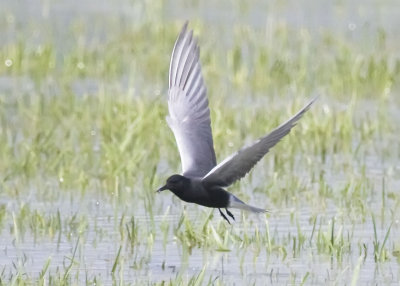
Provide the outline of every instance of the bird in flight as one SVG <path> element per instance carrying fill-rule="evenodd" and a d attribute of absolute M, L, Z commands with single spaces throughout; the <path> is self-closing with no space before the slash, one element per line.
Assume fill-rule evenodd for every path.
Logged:
<path fill-rule="evenodd" d="M 169 126 L 174 134 L 179 151 L 182 165 L 182 175 L 174 174 L 168 178 L 165 185 L 156 191 L 169 190 L 185 202 L 193 203 L 212 208 L 218 208 L 221 215 L 229 224 L 231 222 L 220 209 L 225 209 L 227 215 L 236 220 L 228 208 L 236 208 L 256 213 L 263 213 L 267 210 L 248 205 L 229 192 L 224 189 L 246 175 L 262 157 L 290 131 L 301 117 L 310 107 L 315 99 L 308 104 L 290 119 L 252 144 L 241 149 L 227 158 L 217 165 L 213 144 L 210 115 L 206 87 L 203 79 L 199 57 L 199 47 L 192 31 L 187 29 L 188 23 L 186 21 L 174 45 L 169 70 L 168 108 L 169 114 L 166 119 Z"/>

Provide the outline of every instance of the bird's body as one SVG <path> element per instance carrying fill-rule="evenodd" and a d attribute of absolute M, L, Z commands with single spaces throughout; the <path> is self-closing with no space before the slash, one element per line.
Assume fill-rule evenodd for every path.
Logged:
<path fill-rule="evenodd" d="M 201 179 L 181 177 L 184 182 L 184 188 L 172 189 L 170 190 L 182 200 L 189 203 L 195 203 L 204 206 L 212 208 L 227 208 L 229 204 L 230 193 L 219 187 L 210 188 L 206 188 L 202 183 Z"/>
<path fill-rule="evenodd" d="M 265 210 L 248 205 L 224 189 L 247 174 L 260 159 L 282 138 L 289 133 L 291 129 L 312 104 L 313 100 L 290 119 L 271 132 L 250 145 L 241 149 L 217 165 L 214 151 L 209 107 L 199 59 L 199 49 L 196 39 L 193 38 L 192 31 L 187 31 L 187 22 L 176 40 L 172 55 L 169 72 L 169 80 L 168 103 L 169 114 L 167 121 L 175 136 L 182 163 L 182 175 L 173 175 L 168 178 L 166 185 L 160 188 L 158 192 L 168 189 L 185 202 L 194 203 L 204 206 L 219 209 L 221 215 L 229 222 L 226 216 L 222 213 L 221 208 L 225 208 L 228 215 L 234 220 L 234 216 L 226 208 L 236 208 L 258 213 L 265 212 Z"/>

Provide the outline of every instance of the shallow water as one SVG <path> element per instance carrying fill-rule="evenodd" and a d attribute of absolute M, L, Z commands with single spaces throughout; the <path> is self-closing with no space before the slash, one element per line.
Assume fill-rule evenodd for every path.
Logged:
<path fill-rule="evenodd" d="M 122 280 L 126 282 L 143 283 L 149 281 L 157 282 L 167 281 L 181 273 L 185 276 L 196 275 L 206 266 L 206 276 L 228 284 L 254 283 L 259 284 L 267 283 L 276 284 L 299 283 L 308 272 L 307 284 L 344 283 L 351 281 L 355 265 L 362 259 L 359 280 L 359 284 L 385 284 L 398 281 L 399 277 L 398 262 L 392 261 L 382 264 L 375 264 L 372 241 L 373 229 L 371 222 L 355 225 L 340 225 L 344 237 L 351 236 L 350 254 L 345 256 L 341 262 L 326 255 L 318 254 L 317 250 L 307 246 L 307 242 L 297 258 L 290 253 L 284 261 L 275 253 L 268 253 L 263 245 L 259 251 L 246 249 L 232 249 L 228 252 L 216 252 L 212 250 L 193 249 L 187 260 L 182 261 L 183 253 L 178 241 L 170 238 L 164 250 L 162 239 L 155 236 L 152 247 L 145 242 L 132 252 L 123 243 L 113 220 L 121 220 L 110 215 L 106 217 L 100 216 L 88 219 L 89 228 L 79 240 L 73 236 L 67 240 L 61 234 L 61 241 L 40 238 L 35 241 L 31 235 L 26 235 L 23 241 L 16 241 L 15 237 L 3 232 L 0 242 L 2 252 L 3 278 L 18 270 L 32 277 L 38 276 L 49 258 L 50 261 L 49 273 L 54 274 L 66 268 L 71 262 L 74 250 L 77 245 L 73 269 L 79 275 L 81 282 L 86 276 L 90 279 L 94 277 L 107 284 L 114 280 Z M 286 240 L 290 235 L 297 236 L 298 230 L 296 225 L 290 223 L 290 215 L 288 211 L 275 213 L 268 220 L 270 232 L 278 240 Z M 307 209 L 297 214 L 302 233 L 307 238 L 311 236 L 313 227 L 308 221 L 310 214 Z M 263 218 L 248 218 L 254 220 L 254 225 L 245 230 L 251 234 L 257 226 L 261 236 L 265 234 L 265 222 Z M 124 262 L 113 278 L 110 274 L 120 245 Z M 146 217 L 135 216 L 137 223 L 143 226 L 151 222 Z M 393 227 L 391 235 L 392 239 L 399 237 L 398 222 Z M 236 232 L 242 231 L 242 223 L 240 219 L 231 227 Z M 173 223 L 179 220 L 179 215 L 169 215 L 168 220 Z M 327 231 L 330 223 L 325 220 L 320 226 Z M 378 228 L 378 237 L 383 240 L 384 230 Z M 155 217 L 155 225 L 161 224 L 161 217 Z M 101 234 L 93 229 L 94 224 L 101 228 Z M 335 216 L 334 212 L 327 212 L 324 217 Z M 363 254 L 363 244 L 369 251 Z M 188 213 L 188 218 L 196 218 Z"/>

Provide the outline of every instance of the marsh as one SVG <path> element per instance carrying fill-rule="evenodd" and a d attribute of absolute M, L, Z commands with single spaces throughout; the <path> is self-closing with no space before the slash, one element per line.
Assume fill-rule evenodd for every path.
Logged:
<path fill-rule="evenodd" d="M 120 0 L 112 2 L 86 0 L 78 6 L 69 1 L 1 1 L 0 6 L 0 259 L 0 280 L 7 284 L 111 284 L 218 284 L 318 284 L 390 284 L 399 281 L 400 243 L 399 239 L 400 165 L 399 26 L 399 1 L 336 2 L 328 5 L 318 1 L 276 2 L 251 1 L 244 4 L 233 4 L 229 1 L 158 1 L 136 2 Z M 271 213 L 257 215 L 231 210 L 237 221 L 229 225 L 210 209 L 189 205 L 171 196 L 159 196 L 154 193 L 170 174 L 180 172 L 179 156 L 173 136 L 165 121 L 169 61 L 174 42 L 184 20 L 189 20 L 199 39 L 203 75 L 207 85 L 214 142 L 218 162 L 292 116 L 311 98 L 319 95 L 319 99 L 292 132 L 269 153 L 246 178 L 230 187 L 230 191 L 251 205 L 265 205 Z"/>

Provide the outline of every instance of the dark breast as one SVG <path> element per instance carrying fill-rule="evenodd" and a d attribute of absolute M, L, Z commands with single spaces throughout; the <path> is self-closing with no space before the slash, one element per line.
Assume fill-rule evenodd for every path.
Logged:
<path fill-rule="evenodd" d="M 223 189 L 219 187 L 207 188 L 203 185 L 201 181 L 197 180 L 193 180 L 189 182 L 179 190 L 172 190 L 178 197 L 184 201 L 197 204 L 208 207 L 217 208 L 226 208 L 228 205 L 230 196 L 228 192 Z"/>

